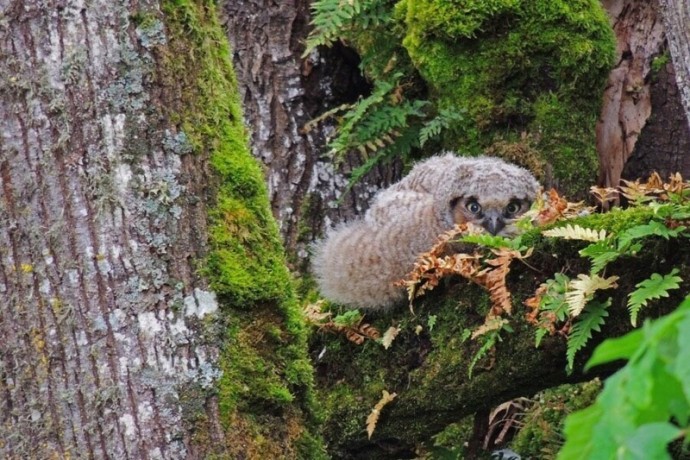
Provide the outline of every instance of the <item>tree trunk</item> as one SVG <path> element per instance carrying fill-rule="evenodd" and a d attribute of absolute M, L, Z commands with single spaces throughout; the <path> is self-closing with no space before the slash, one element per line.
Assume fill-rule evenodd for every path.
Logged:
<path fill-rule="evenodd" d="M 652 112 L 649 75 L 653 58 L 661 54 L 663 50 L 663 26 L 658 12 L 659 8 L 656 1 L 632 0 L 606 0 L 602 2 L 610 17 L 617 40 L 617 66 L 611 71 L 604 94 L 601 115 L 596 127 L 596 137 L 597 149 L 600 161 L 599 186 L 614 187 L 619 185 L 623 169 L 634 150 L 639 136 Z"/>
<path fill-rule="evenodd" d="M 618 187 L 621 178 L 634 179 L 646 177 L 653 171 L 657 171 L 664 177 L 679 171 L 686 177 L 690 176 L 690 161 L 686 154 L 690 139 L 690 49 L 687 26 L 689 19 L 687 2 L 662 0 L 649 2 L 634 0 L 606 0 L 602 2 L 609 13 L 618 43 L 618 65 L 612 70 L 604 96 L 600 120 L 597 124 L 597 148 L 600 160 L 599 186 Z M 669 50 L 673 62 L 665 63 Z"/>
<path fill-rule="evenodd" d="M 690 24 L 690 6 L 686 0 L 659 0 L 661 8 L 666 35 L 676 73 L 676 81 L 679 89 L 683 107 L 686 115 L 686 121 L 690 127 L 690 29 L 688 25 Z"/>
<path fill-rule="evenodd" d="M 200 458 L 229 451 L 240 457 L 275 447 L 276 456 L 295 456 L 291 441 L 305 432 L 299 406 L 307 390 L 301 385 L 310 378 L 308 363 L 300 362 L 304 377 L 292 375 L 289 390 L 283 390 L 284 375 L 269 360 L 280 360 L 283 367 L 292 365 L 283 349 L 304 353 L 287 328 L 291 290 L 281 285 L 263 296 L 240 296 L 218 281 L 227 299 L 243 299 L 235 304 L 218 298 L 201 275 L 205 257 L 225 245 L 243 252 L 248 260 L 261 259 L 250 250 L 267 240 L 270 275 L 287 277 L 275 229 L 268 220 L 251 220 L 269 212 L 266 198 L 247 203 L 266 191 L 247 152 L 238 111 L 224 100 L 236 91 L 212 2 L 47 2 L 36 0 L 2 1 L 0 36 L 0 278 L 0 458 Z M 243 385 L 226 360 L 248 360 L 241 352 L 251 353 L 256 373 L 265 381 L 267 373 L 283 406 L 274 415 L 248 423 L 237 406 L 257 391 L 233 393 L 225 388 Z M 252 310 L 252 318 L 281 339 L 245 345 L 234 334 L 231 349 L 223 351 L 224 361 L 218 361 L 232 307 Z M 241 220 L 224 210 L 219 226 L 207 214 L 226 188 L 224 200 L 232 204 Z M 221 124 L 209 127 L 203 114 L 191 119 L 190 107 L 209 107 Z M 220 423 L 223 414 L 238 423 L 227 440 Z M 231 172 L 247 156 L 239 174 L 219 184 L 218 171 Z M 234 318 L 240 335 L 248 320 Z M 256 291 L 269 291 L 256 274 Z M 219 243 L 217 235 L 225 223 L 230 228 Z M 258 226 L 250 238 L 242 224 Z M 223 363 L 225 385 L 217 389 Z M 223 102 L 213 106 L 213 90 Z M 207 68 L 209 55 L 219 67 Z M 280 430 L 269 426 L 268 420 L 277 420 Z M 225 132 L 240 133 L 239 138 L 228 138 Z M 239 269 L 235 266 L 220 265 L 223 270 Z"/>
<path fill-rule="evenodd" d="M 348 174 L 364 161 L 353 153 L 341 161 L 335 161 L 327 155 L 326 140 L 334 128 L 332 120 L 327 120 L 310 129 L 305 129 L 306 123 L 328 110 L 344 103 L 350 103 L 369 91 L 369 85 L 359 72 L 357 54 L 340 44 L 328 49 L 319 49 L 305 59 L 301 57 L 308 32 L 309 4 L 308 0 L 292 0 L 285 2 L 273 2 L 265 0 L 233 0 L 222 3 L 228 36 L 234 50 L 233 58 L 238 77 L 246 121 L 251 131 L 252 153 L 265 164 L 267 181 L 274 216 L 278 219 L 284 241 L 289 253 L 302 263 L 308 256 L 308 245 L 331 225 L 349 219 L 365 211 L 372 196 L 381 186 L 385 187 L 399 178 L 401 169 L 398 164 L 376 169 L 347 193 Z"/>

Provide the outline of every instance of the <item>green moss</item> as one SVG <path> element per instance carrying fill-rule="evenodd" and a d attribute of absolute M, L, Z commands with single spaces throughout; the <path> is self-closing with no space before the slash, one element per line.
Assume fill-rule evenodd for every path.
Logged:
<path fill-rule="evenodd" d="M 172 108 L 168 115 L 184 135 L 193 153 L 208 155 L 213 175 L 210 181 L 213 193 L 209 215 L 209 255 L 201 271 L 218 295 L 224 320 L 228 324 L 227 343 L 221 358 L 222 377 L 219 388 L 219 402 L 223 424 L 240 427 L 233 436 L 257 434 L 254 439 L 241 439 L 249 451 L 278 453 L 296 439 L 309 439 L 301 445 L 321 451 L 319 438 L 311 432 L 318 420 L 313 415 L 312 374 L 306 353 L 306 330 L 296 301 L 276 223 L 270 212 L 268 196 L 261 169 L 249 152 L 246 132 L 243 125 L 237 86 L 230 61 L 227 42 L 216 16 L 216 5 L 211 0 L 169 0 L 162 4 L 170 48 L 163 58 L 163 71 L 173 87 L 181 90 L 179 107 Z M 275 417 L 264 417 L 265 412 L 283 414 Z M 288 439 L 279 439 L 278 433 L 283 433 Z M 272 437 L 260 433 L 274 433 Z"/>
<path fill-rule="evenodd" d="M 600 4 L 593 0 L 520 2 L 512 0 L 478 1 L 423 0 L 399 2 L 398 13 L 405 14 L 407 30 L 403 43 L 416 67 L 430 88 L 434 100 L 439 107 L 464 107 L 469 116 L 455 127 L 455 133 L 446 139 L 446 146 L 477 154 L 509 134 L 530 133 L 542 139 L 536 145 L 544 160 L 553 165 L 556 184 L 568 194 L 574 195 L 583 190 L 594 177 L 597 161 L 594 145 L 594 127 L 599 108 L 600 94 L 613 62 L 615 42 L 608 20 Z"/>
<path fill-rule="evenodd" d="M 656 74 L 660 72 L 662 68 L 663 68 L 669 63 L 670 59 L 670 55 L 667 51 L 662 54 L 655 57 L 654 58 L 651 63 L 651 69 L 653 74 Z"/>
<path fill-rule="evenodd" d="M 601 382 L 596 378 L 595 380 L 575 385 L 564 385 L 544 391 L 534 397 L 531 405 L 520 422 L 522 427 L 510 444 L 511 448 L 525 458 L 554 458 L 563 444 L 562 430 L 565 417 L 571 413 L 591 405 L 601 390 Z"/>

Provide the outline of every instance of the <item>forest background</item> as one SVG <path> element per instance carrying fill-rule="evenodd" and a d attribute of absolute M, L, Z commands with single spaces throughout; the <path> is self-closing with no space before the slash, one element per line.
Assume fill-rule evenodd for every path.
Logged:
<path fill-rule="evenodd" d="M 529 404 L 535 428 L 524 428 L 512 447 L 525 456 L 601 458 L 622 448 L 630 456 L 668 455 L 666 445 L 687 435 L 689 391 L 686 350 L 688 274 L 686 190 L 673 173 L 688 175 L 690 76 L 689 12 L 683 1 L 426 1 L 212 2 L 183 0 L 130 2 L 7 0 L 0 2 L 0 241 L 0 335 L 0 455 L 9 458 L 387 458 L 478 455 L 519 423 L 511 416 L 492 426 L 491 409 L 512 400 L 504 409 L 522 412 Z M 602 209 L 623 200 L 629 208 L 572 219 L 558 194 L 543 205 L 549 226 L 530 229 L 518 242 L 478 238 L 480 268 L 493 270 L 502 283 L 488 284 L 454 277 L 407 308 L 364 319 L 350 313 L 308 325 L 302 308 L 318 300 L 308 276 L 309 246 L 330 226 L 361 214 L 376 191 L 400 178 L 414 160 L 446 149 L 496 155 L 531 168 L 543 183 L 571 201 L 590 200 L 590 186 L 597 184 Z M 611 375 L 622 363 L 582 370 L 594 347 L 606 337 L 622 337 L 599 348 L 591 365 L 627 358 L 630 364 L 608 379 L 598 400 L 565 425 L 569 446 L 559 435 L 561 417 L 593 400 L 599 384 L 569 388 L 546 399 L 514 400 L 557 385 Z M 489 327 L 499 284 L 510 307 Z M 385 348 L 372 331 L 392 330 L 398 335 Z M 624 336 L 648 317 L 661 319 Z M 382 391 L 396 398 L 383 405 Z"/>

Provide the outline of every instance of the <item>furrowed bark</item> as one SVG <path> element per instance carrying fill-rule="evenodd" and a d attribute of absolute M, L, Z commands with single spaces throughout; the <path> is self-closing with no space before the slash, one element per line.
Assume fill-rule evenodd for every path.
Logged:
<path fill-rule="evenodd" d="M 0 456 L 4 458 L 34 458 L 71 457 L 134 459 L 163 458 L 194 458 L 197 454 L 185 410 L 217 420 L 215 402 L 209 391 L 218 375 L 216 335 L 203 333 L 205 321 L 218 307 L 215 296 L 197 274 L 198 262 L 206 252 L 206 220 L 204 204 L 192 197 L 208 194 L 206 156 L 181 154 L 175 126 L 165 119 L 162 106 L 171 95 L 155 88 L 156 52 L 167 43 L 158 2 L 50 2 L 24 0 L 5 3 L 0 38 L 0 249 Z M 133 20 L 138 14 L 149 17 L 151 28 L 139 28 Z M 185 397 L 185 390 L 206 395 L 198 400 Z M 211 438 L 220 439 L 221 433 L 210 425 Z"/>
<path fill-rule="evenodd" d="M 690 127 L 690 30 L 687 25 L 690 24 L 690 6 L 686 1 L 680 0 L 659 0 L 664 25 L 669 48 L 674 67 L 676 70 L 676 80 L 680 93 L 683 107 L 685 108 L 686 119 Z"/>
<path fill-rule="evenodd" d="M 327 139 L 334 134 L 334 120 L 328 120 L 306 129 L 307 123 L 327 111 L 344 103 L 352 103 L 360 96 L 368 93 L 370 85 L 359 72 L 359 60 L 355 52 L 338 43 L 331 48 L 320 47 L 305 58 L 301 57 L 309 30 L 309 2 L 302 0 L 275 2 L 263 0 L 244 0 L 223 2 L 223 13 L 228 36 L 234 50 L 233 59 L 239 82 L 246 122 L 250 129 L 252 154 L 266 166 L 265 171 L 273 213 L 280 225 L 284 243 L 294 262 L 304 263 L 308 257 L 309 244 L 319 237 L 332 225 L 351 219 L 365 211 L 372 196 L 380 189 L 400 178 L 401 168 L 399 164 L 376 168 L 348 191 L 349 172 L 364 162 L 355 152 L 337 161 L 328 154 Z"/>

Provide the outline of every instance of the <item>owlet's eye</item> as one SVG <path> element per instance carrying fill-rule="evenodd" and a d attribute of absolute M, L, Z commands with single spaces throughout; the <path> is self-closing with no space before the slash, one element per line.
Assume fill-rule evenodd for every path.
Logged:
<path fill-rule="evenodd" d="M 506 215 L 513 215 L 520 211 L 521 207 L 519 202 L 513 201 L 508 204 L 504 210 Z"/>
<path fill-rule="evenodd" d="M 481 205 L 480 205 L 475 201 L 471 201 L 466 204 L 466 206 L 467 210 L 471 212 L 473 214 L 477 214 L 481 212 Z"/>

